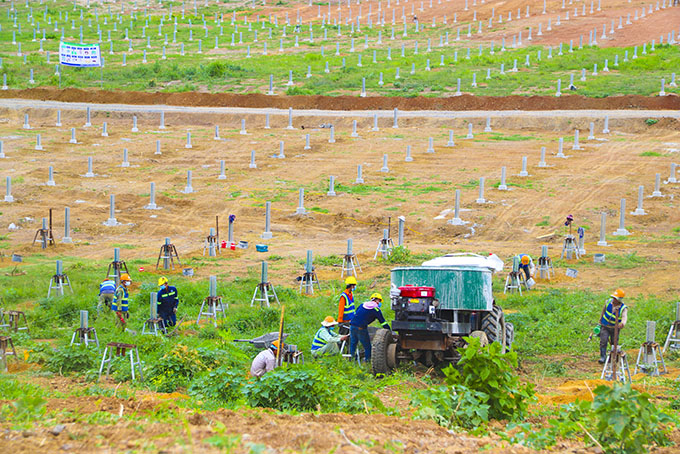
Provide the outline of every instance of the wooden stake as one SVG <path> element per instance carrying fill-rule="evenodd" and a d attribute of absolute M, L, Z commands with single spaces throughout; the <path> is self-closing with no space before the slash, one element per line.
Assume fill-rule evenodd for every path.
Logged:
<path fill-rule="evenodd" d="M 278 339 L 277 358 L 277 366 L 281 366 L 281 358 L 283 346 L 284 319 L 285 305 L 282 305 L 281 309 L 281 313 L 279 333 Z"/>

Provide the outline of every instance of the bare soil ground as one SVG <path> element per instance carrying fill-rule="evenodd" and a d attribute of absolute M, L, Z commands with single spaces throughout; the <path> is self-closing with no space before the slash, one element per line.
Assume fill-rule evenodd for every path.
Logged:
<path fill-rule="evenodd" d="M 295 130 L 285 130 L 286 120 L 272 116 L 272 130 L 263 129 L 262 116 L 245 115 L 248 135 L 239 135 L 240 117 L 207 115 L 165 115 L 168 129 L 159 131 L 156 115 L 139 114 L 140 132 L 132 134 L 130 114 L 95 113 L 92 128 L 83 128 L 83 112 L 62 112 L 63 127 L 54 127 L 54 112 L 32 110 L 30 131 L 19 129 L 24 111 L 0 111 L 0 135 L 8 158 L 0 161 L 4 174 L 13 176 L 15 203 L 2 205 L 1 227 L 14 223 L 22 229 L 9 235 L 10 251 L 29 255 L 40 249 L 30 244 L 42 217 L 53 207 L 57 239 L 63 234 L 63 206 L 71 206 L 75 245 L 59 245 L 46 253 L 108 259 L 114 245 L 123 245 L 124 259 L 141 258 L 154 261 L 164 237 L 170 237 L 183 258 L 202 253 L 203 240 L 218 214 L 225 238 L 227 214 L 236 214 L 236 239 L 250 242 L 249 250 L 226 251 L 227 266 L 221 266 L 223 275 L 241 275 L 271 253 L 299 261 L 308 247 L 318 256 L 343 253 L 347 238 L 352 238 L 368 276 L 384 272 L 384 267 L 370 260 L 389 217 L 406 216 L 406 243 L 411 250 L 491 251 L 505 258 L 522 251 L 537 255 L 544 243 L 555 257 L 561 250 L 564 216 L 574 214 L 577 226 L 585 226 L 587 255 L 581 263 L 591 262 L 593 252 L 622 255 L 634 252 L 648 261 L 645 269 L 616 269 L 609 266 L 589 268 L 574 281 L 560 272 L 549 285 L 596 288 L 624 285 L 630 290 L 670 296 L 679 289 L 673 278 L 678 269 L 675 253 L 680 237 L 674 229 L 679 219 L 675 198 L 680 186 L 662 183 L 663 198 L 649 198 L 657 172 L 665 181 L 680 146 L 677 122 L 668 118 L 648 127 L 642 119 L 610 121 L 611 135 L 602 135 L 602 120 L 596 119 L 596 140 L 587 140 L 587 121 L 494 119 L 492 133 L 481 133 L 484 119 L 474 120 L 475 140 L 464 139 L 467 122 L 405 118 L 397 131 L 382 123 L 378 132 L 370 132 L 371 119 L 359 119 L 359 138 L 350 138 L 352 118 L 335 119 L 336 144 L 328 144 L 328 129 L 317 129 L 319 118 L 295 118 Z M 620 239 L 609 238 L 610 247 L 597 247 L 600 212 L 608 213 L 608 235 L 617 227 L 620 198 L 627 198 L 626 226 L 634 235 Z M 470 223 L 463 227 L 447 225 L 456 187 L 462 191 L 462 218 Z M 285 261 L 275 264 L 275 280 L 288 284 L 300 271 Z M 265 200 L 273 201 L 272 240 L 262 241 Z M 118 227 L 107 227 L 109 193 L 116 195 Z M 645 185 L 645 216 L 634 216 L 638 185 Z M 295 217 L 299 187 L 306 187 L 305 204 L 310 214 Z M 156 182 L 156 202 L 162 210 L 146 210 L 150 182 Z M 478 179 L 486 176 L 486 205 L 477 205 Z M 502 165 L 507 167 L 509 191 L 496 191 Z M 319 266 L 322 280 L 340 276 L 337 267 Z M 580 128 L 583 150 L 571 151 L 571 135 Z M 555 158 L 558 138 L 566 136 L 565 159 Z M 183 194 L 187 170 L 193 170 L 193 194 Z M 326 196 L 329 175 L 336 177 L 338 196 Z M 355 186 L 356 164 L 363 164 L 365 186 Z M 536 167 L 542 145 L 547 149 L 548 168 Z M 528 156 L 529 177 L 518 177 L 522 156 Z M 456 147 L 445 148 L 449 127 L 456 131 Z M 56 187 L 46 186 L 48 165 L 54 166 Z M 85 178 L 88 157 L 93 155 L 95 178 Z M 227 180 L 218 180 L 220 158 L 226 160 Z M 130 168 L 120 168 L 123 148 L 129 149 Z M 269 254 L 255 253 L 255 243 L 269 243 Z M 44 151 L 34 151 L 35 134 L 41 132 Z M 250 150 L 256 150 L 258 169 L 249 169 Z M 275 159 L 281 140 L 285 141 L 286 159 Z M 414 163 L 403 162 L 407 145 L 411 145 Z M 383 154 L 388 154 L 389 173 L 380 172 Z M 78 144 L 69 144 L 70 127 L 76 127 Z M 187 130 L 192 132 L 193 149 L 184 149 Z M 435 154 L 425 153 L 429 136 L 434 138 Z M 303 150 L 304 134 L 310 133 L 312 150 Z M 101 137 L 101 122 L 107 121 L 110 137 Z M 214 124 L 221 125 L 221 140 L 213 140 Z M 162 155 L 154 155 L 156 139 L 161 141 Z M 203 278 L 210 270 L 197 270 L 196 279 Z"/>
<path fill-rule="evenodd" d="M 0 91 L 0 98 L 13 99 L 33 99 L 45 101 L 145 105 L 170 105 L 181 106 L 226 107 L 294 109 L 342 110 L 391 110 L 395 108 L 406 111 L 419 110 L 489 110 L 510 111 L 515 110 L 538 111 L 561 110 L 680 110 L 680 97 L 672 94 L 661 97 L 649 97 L 634 95 L 593 98 L 582 96 L 565 94 L 561 97 L 547 96 L 519 96 L 493 97 L 466 95 L 440 98 L 418 97 L 411 98 L 389 97 L 323 96 L 270 96 L 258 93 L 244 94 L 220 93 L 180 93 L 116 92 L 93 90 L 42 88 Z"/>

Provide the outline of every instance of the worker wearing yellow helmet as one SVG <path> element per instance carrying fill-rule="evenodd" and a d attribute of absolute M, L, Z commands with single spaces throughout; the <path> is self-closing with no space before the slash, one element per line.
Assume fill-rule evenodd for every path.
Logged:
<path fill-rule="evenodd" d="M 115 296 L 110 309 L 115 313 L 115 319 L 123 331 L 126 327 L 126 322 L 129 317 L 129 295 L 128 288 L 131 284 L 131 279 L 128 273 L 124 273 L 120 275 L 120 283 L 116 290 Z"/>
<path fill-rule="evenodd" d="M 355 311 L 353 291 L 357 285 L 357 281 L 354 276 L 350 276 L 345 279 L 346 288 L 339 297 L 338 310 L 338 323 L 342 325 L 350 322 L 354 315 Z"/>
<path fill-rule="evenodd" d="M 364 348 L 365 354 L 364 360 L 368 363 L 371 358 L 371 343 L 368 331 L 368 327 L 373 321 L 378 320 L 382 327 L 386 329 L 391 329 L 389 324 L 386 321 L 380 309 L 383 299 L 382 295 L 376 292 L 372 294 L 369 301 L 364 303 L 357 308 L 353 317 L 350 323 L 350 355 L 354 359 L 359 341 Z"/>
<path fill-rule="evenodd" d="M 170 286 L 167 278 L 163 276 L 158 279 L 158 285 L 160 288 L 157 294 L 157 310 L 159 318 L 163 319 L 164 328 L 171 326 L 175 326 L 176 322 L 176 313 L 179 301 L 177 287 Z"/>
<path fill-rule="evenodd" d="M 250 375 L 258 378 L 261 377 L 266 373 L 277 367 L 276 355 L 279 348 L 279 340 L 274 340 L 267 349 L 260 352 L 254 359 L 251 365 Z"/>
<path fill-rule="evenodd" d="M 623 302 L 625 295 L 624 290 L 620 288 L 615 290 L 605 304 L 602 310 L 600 322 L 601 327 L 600 332 L 600 357 L 598 361 L 601 364 L 605 362 L 607 354 L 607 344 L 614 345 L 616 329 L 620 330 L 624 328 L 627 322 L 628 308 Z"/>

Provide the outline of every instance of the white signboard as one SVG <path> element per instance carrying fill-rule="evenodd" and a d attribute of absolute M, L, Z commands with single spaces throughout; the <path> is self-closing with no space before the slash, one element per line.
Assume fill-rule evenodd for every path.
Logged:
<path fill-rule="evenodd" d="M 97 67 L 101 66 L 101 59 L 100 48 L 98 44 L 80 44 L 64 42 L 60 42 L 59 55 L 60 64 L 69 66 L 80 67 Z"/>

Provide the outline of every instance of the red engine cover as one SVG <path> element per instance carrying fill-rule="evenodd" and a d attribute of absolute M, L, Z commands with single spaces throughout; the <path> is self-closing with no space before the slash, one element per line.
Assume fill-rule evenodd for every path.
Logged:
<path fill-rule="evenodd" d="M 413 286 L 409 285 L 407 286 L 399 287 L 402 297 L 408 297 L 421 298 L 426 297 L 435 298 L 435 287 Z"/>

